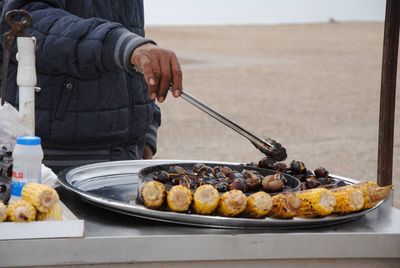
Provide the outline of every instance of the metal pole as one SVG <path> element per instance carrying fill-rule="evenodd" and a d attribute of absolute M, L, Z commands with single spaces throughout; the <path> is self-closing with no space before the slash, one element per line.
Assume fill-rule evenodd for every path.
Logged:
<path fill-rule="evenodd" d="M 380 104 L 379 127 L 378 154 L 377 176 L 379 185 L 384 186 L 392 184 L 393 154 L 394 126 L 395 109 L 396 87 L 397 64 L 399 36 L 400 16 L 400 0 L 387 0 L 386 5 L 385 25 L 384 32 L 383 52 L 382 65 L 381 88 Z"/>

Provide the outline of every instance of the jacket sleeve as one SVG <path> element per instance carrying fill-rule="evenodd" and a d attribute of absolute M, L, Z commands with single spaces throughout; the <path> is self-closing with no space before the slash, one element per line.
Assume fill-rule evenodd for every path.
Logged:
<path fill-rule="evenodd" d="M 154 105 L 153 120 L 151 123 L 147 133 L 146 134 L 146 144 L 150 146 L 153 152 L 153 155 L 156 154 L 157 150 L 157 131 L 161 124 L 161 114 L 160 109 L 156 104 L 152 104 Z"/>
<path fill-rule="evenodd" d="M 37 41 L 37 66 L 38 72 L 53 75 L 64 74 L 82 79 L 93 79 L 106 72 L 124 70 L 131 72 L 135 71 L 130 63 L 130 56 L 134 49 L 139 46 L 146 43 L 154 43 L 153 41 L 146 39 L 127 30 L 120 24 L 97 18 L 81 18 L 71 14 L 64 10 L 66 0 L 30 1 L 22 1 L 7 1 L 3 9 L 1 21 L 4 22 L 4 15 L 9 10 L 22 8 L 29 12 L 32 16 L 32 25 L 28 30 L 29 34 L 36 37 Z M 8 30 L 6 24 L 2 23 L 2 31 Z"/>

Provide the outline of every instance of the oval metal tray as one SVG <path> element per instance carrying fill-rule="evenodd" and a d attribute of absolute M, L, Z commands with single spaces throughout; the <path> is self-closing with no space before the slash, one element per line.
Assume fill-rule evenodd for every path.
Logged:
<path fill-rule="evenodd" d="M 234 218 L 215 216 L 208 216 L 161 211 L 148 209 L 142 205 L 137 200 L 138 173 L 141 169 L 149 166 L 156 165 L 174 163 L 197 162 L 234 165 L 238 165 L 236 163 L 201 161 L 196 160 L 192 161 L 187 160 L 183 161 L 179 160 L 134 160 L 130 161 L 125 161 L 107 162 L 87 165 L 63 171 L 59 175 L 59 181 L 62 186 L 78 195 L 83 200 L 98 206 L 121 213 L 143 218 L 160 221 L 181 224 L 208 227 L 250 229 L 286 229 L 309 228 L 327 226 L 345 222 L 357 219 L 380 206 L 383 202 L 378 203 L 374 208 L 347 215 L 333 215 L 322 218 L 304 219 L 306 218 L 282 219 L 264 218 L 266 219 Z M 353 179 L 336 176 L 332 177 L 343 180 L 350 184 L 358 183 L 359 181 Z"/>

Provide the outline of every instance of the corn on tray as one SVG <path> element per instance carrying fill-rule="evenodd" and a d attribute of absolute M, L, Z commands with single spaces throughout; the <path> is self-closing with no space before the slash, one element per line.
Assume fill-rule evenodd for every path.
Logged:
<path fill-rule="evenodd" d="M 379 207 L 383 201 L 368 209 L 344 215 L 332 215 L 320 218 L 298 218 L 288 219 L 264 218 L 260 219 L 237 217 L 229 217 L 202 215 L 155 210 L 147 208 L 140 203 L 137 199 L 137 193 L 139 181 L 138 174 L 140 170 L 146 167 L 157 165 L 176 163 L 201 163 L 220 165 L 228 165 L 242 167 L 236 163 L 216 162 L 193 160 L 134 160 L 132 161 L 125 161 L 109 162 L 87 165 L 64 171 L 59 176 L 59 181 L 63 187 L 75 193 L 83 200 L 100 207 L 121 213 L 143 218 L 159 221 L 181 224 L 208 227 L 250 229 L 286 229 L 313 228 L 337 224 L 357 219 L 369 212 Z M 355 184 L 360 182 L 353 179 L 332 175 L 336 179 L 342 180 L 348 184 Z"/>

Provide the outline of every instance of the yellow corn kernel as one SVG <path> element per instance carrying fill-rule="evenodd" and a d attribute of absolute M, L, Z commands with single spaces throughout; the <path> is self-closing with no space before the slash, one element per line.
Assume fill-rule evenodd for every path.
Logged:
<path fill-rule="evenodd" d="M 23 188 L 21 194 L 22 199 L 31 203 L 39 212 L 44 213 L 49 212 L 52 207 L 58 202 L 59 202 L 59 198 L 58 194 L 54 189 L 49 186 L 44 184 L 34 183 L 27 183 Z"/>
<path fill-rule="evenodd" d="M 272 197 L 271 202 L 272 200 L 272 207 L 268 215 L 269 216 L 276 218 L 289 219 L 295 217 L 299 214 L 299 210 L 301 206 L 301 200 L 293 193 L 282 193 Z"/>
<path fill-rule="evenodd" d="M 261 191 L 259 191 L 259 192 L 251 194 L 251 195 L 247 197 L 247 205 L 245 211 L 245 213 L 249 216 L 253 218 L 258 218 L 265 217 L 271 209 L 272 207 L 272 200 L 270 195 L 265 192 Z"/>
<path fill-rule="evenodd" d="M 353 187 L 339 187 L 331 190 L 334 195 L 336 199 L 336 204 L 334 208 L 334 213 L 349 213 L 360 210 L 363 208 L 364 204 L 364 200 L 362 191 Z"/>
<path fill-rule="evenodd" d="M 192 201 L 192 194 L 190 190 L 188 188 L 181 185 L 174 185 L 169 191 L 167 195 L 167 203 L 170 210 L 176 212 L 184 212 L 188 211 Z"/>
<path fill-rule="evenodd" d="M 0 201 L 0 222 L 6 221 L 5 220 L 7 217 L 7 207 L 4 203 Z"/>
<path fill-rule="evenodd" d="M 218 208 L 218 212 L 221 216 L 225 216 L 230 217 L 236 216 L 243 212 L 246 208 L 247 202 L 247 198 L 245 194 L 243 194 L 243 192 L 239 190 L 231 190 L 221 195 Z"/>
<path fill-rule="evenodd" d="M 336 200 L 334 194 L 326 189 L 322 188 L 317 188 L 298 192 L 296 195 L 302 202 L 299 212 L 299 216 L 310 217 L 322 216 L 326 216 L 332 213 L 336 204 Z"/>
<path fill-rule="evenodd" d="M 58 202 L 46 213 L 38 213 L 37 218 L 38 221 L 59 221 L 63 219 L 62 214 L 62 209 L 59 202 Z"/>
<path fill-rule="evenodd" d="M 27 201 L 20 199 L 12 201 L 8 206 L 7 215 L 7 220 L 13 222 L 29 222 L 35 220 L 36 215 L 36 211 L 32 204 L 31 204 Z"/>
<path fill-rule="evenodd" d="M 151 181 L 143 184 L 140 189 L 140 197 L 146 207 L 153 209 L 157 209 L 161 208 L 164 203 L 166 195 L 166 190 L 165 185 L 157 181 Z"/>
<path fill-rule="evenodd" d="M 208 215 L 214 212 L 218 205 L 219 199 L 219 194 L 217 190 L 211 185 L 200 185 L 196 190 L 193 197 L 194 203 L 193 207 L 195 212 L 198 214 L 204 215 Z"/>

